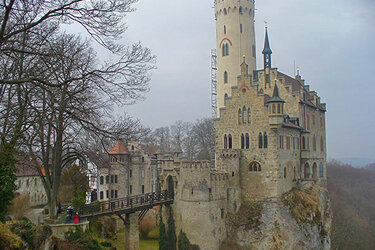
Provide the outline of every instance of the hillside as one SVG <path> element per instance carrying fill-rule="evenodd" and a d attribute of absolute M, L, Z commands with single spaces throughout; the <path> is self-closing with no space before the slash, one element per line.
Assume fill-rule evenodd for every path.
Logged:
<path fill-rule="evenodd" d="M 332 230 L 332 249 L 375 249 L 375 171 L 367 169 L 360 169 L 334 161 L 328 163 L 328 187 L 331 197 L 332 211 L 333 215 Z"/>

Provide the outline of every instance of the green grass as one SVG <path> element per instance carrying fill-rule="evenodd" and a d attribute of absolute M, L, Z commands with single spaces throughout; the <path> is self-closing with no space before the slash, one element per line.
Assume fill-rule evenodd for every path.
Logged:
<path fill-rule="evenodd" d="M 159 232 L 158 231 L 158 227 L 155 227 L 149 234 L 148 239 L 140 239 L 140 250 L 157 250 L 159 249 L 158 242 L 158 236 Z M 104 241 L 111 242 L 113 247 L 116 247 L 117 250 L 124 250 L 125 234 L 124 229 L 123 229 L 118 232 L 117 231 L 116 238 L 114 239 L 109 239 L 95 238 L 97 239 L 99 243 Z"/>

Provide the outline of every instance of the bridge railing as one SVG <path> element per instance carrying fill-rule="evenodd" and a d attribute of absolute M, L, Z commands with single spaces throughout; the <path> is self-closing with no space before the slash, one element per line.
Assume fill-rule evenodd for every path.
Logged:
<path fill-rule="evenodd" d="M 101 202 L 97 201 L 92 203 L 79 206 L 74 209 L 82 216 L 87 215 L 96 214 L 106 212 L 130 209 L 134 207 L 148 204 L 152 205 L 155 201 L 156 202 L 173 199 L 173 193 L 167 191 L 166 189 L 161 192 L 155 192 L 132 196 L 116 199 L 112 199 L 105 201 Z"/>

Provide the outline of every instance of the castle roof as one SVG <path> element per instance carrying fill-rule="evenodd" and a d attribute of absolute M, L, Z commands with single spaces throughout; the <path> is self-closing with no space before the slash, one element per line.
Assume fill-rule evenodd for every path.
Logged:
<path fill-rule="evenodd" d="M 264 48 L 262 52 L 264 54 L 272 54 L 272 50 L 270 49 L 270 45 L 268 35 L 268 30 L 266 27 L 265 41 Z"/>
<path fill-rule="evenodd" d="M 112 148 L 108 153 L 110 155 L 120 155 L 129 154 L 125 145 L 121 140 L 117 140 L 115 144 Z"/>
<path fill-rule="evenodd" d="M 267 104 L 268 103 L 280 102 L 285 103 L 285 102 L 281 97 L 280 99 L 278 88 L 276 83 L 275 85 L 272 98 L 268 100 Z"/>

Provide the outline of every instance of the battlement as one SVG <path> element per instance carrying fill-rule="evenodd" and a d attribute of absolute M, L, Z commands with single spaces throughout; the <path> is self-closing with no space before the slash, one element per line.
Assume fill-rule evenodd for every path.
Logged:
<path fill-rule="evenodd" d="M 202 169 L 209 170 L 211 168 L 211 164 L 210 161 L 184 161 L 182 162 L 181 163 L 181 167 L 184 169 Z"/>

